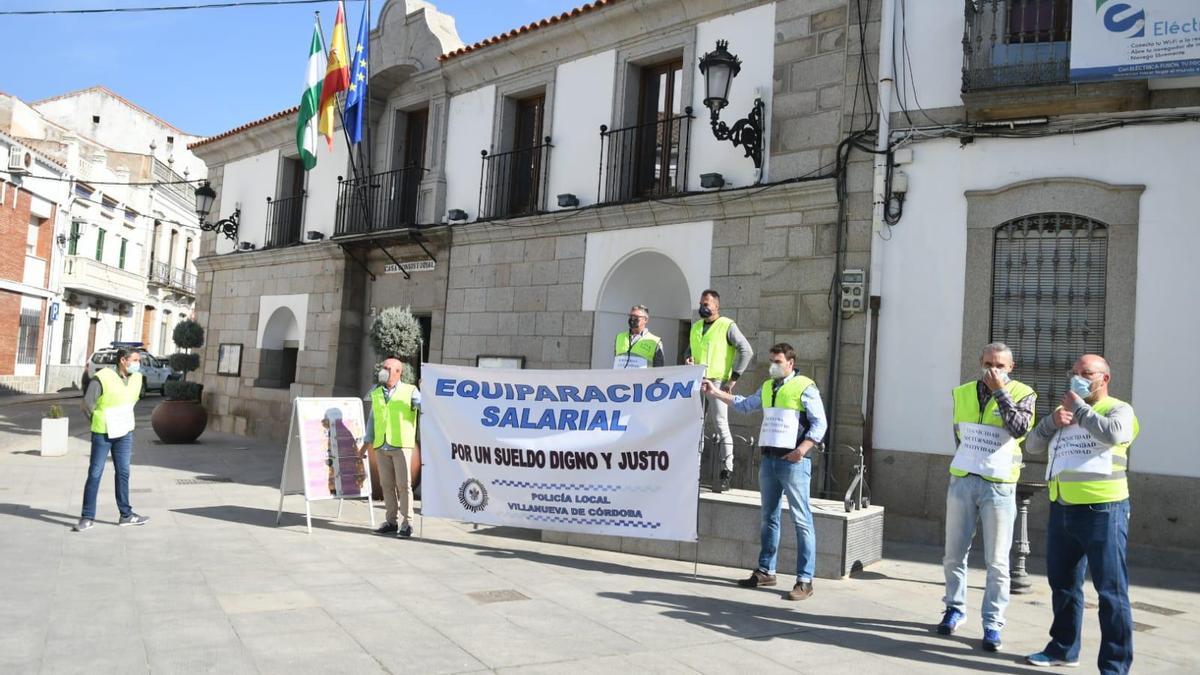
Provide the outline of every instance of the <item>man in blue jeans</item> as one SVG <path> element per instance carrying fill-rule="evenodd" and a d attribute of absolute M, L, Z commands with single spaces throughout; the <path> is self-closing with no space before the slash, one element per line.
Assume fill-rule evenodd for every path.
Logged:
<path fill-rule="evenodd" d="M 1109 675 L 1129 673 L 1133 658 L 1133 619 L 1129 600 L 1126 556 L 1130 511 L 1127 479 L 1129 448 L 1141 430 L 1132 406 L 1107 394 L 1112 374 L 1108 363 L 1102 356 L 1085 354 L 1075 362 L 1061 406 L 1036 426 L 1025 441 L 1028 452 L 1049 452 L 1046 475 L 1051 503 L 1046 543 L 1047 578 L 1052 591 L 1053 620 L 1049 633 L 1051 638 L 1042 651 L 1026 656 L 1027 663 L 1041 667 L 1078 665 L 1084 612 L 1083 581 L 1089 570 L 1098 595 L 1101 641 L 1097 663 L 1099 672 Z"/>
<path fill-rule="evenodd" d="M 981 614 L 983 631 L 982 648 L 993 653 L 1001 648 L 1001 633 L 1005 624 L 1005 611 L 1009 601 L 1009 558 L 1016 512 L 1015 490 L 1022 467 L 1021 441 L 1032 426 L 1037 396 L 1032 388 L 1010 377 L 1014 365 L 1013 354 L 1007 345 L 997 342 L 986 345 L 981 353 L 979 375 L 952 390 L 956 451 L 949 470 L 951 474 L 946 503 L 944 570 L 945 581 L 944 615 L 936 630 L 943 635 L 952 634 L 966 617 L 967 559 L 978 522 L 981 526 L 987 575 Z"/>
<path fill-rule="evenodd" d="M 817 388 L 811 379 L 795 372 L 795 350 L 788 343 L 778 343 L 769 349 L 770 377 L 757 392 L 747 397 L 728 393 L 706 381 L 700 386 L 703 393 L 733 406 L 738 412 L 747 413 L 761 409 L 763 416 L 759 439 L 762 456 L 759 479 L 762 508 L 761 546 L 758 565 L 748 578 L 737 581 L 740 586 L 750 588 L 777 585 L 776 566 L 780 534 L 781 500 L 786 493 L 797 538 L 797 569 L 795 586 L 783 598 L 790 600 L 803 600 L 812 596 L 816 557 L 815 533 L 809 499 L 811 464 L 808 453 L 821 442 L 827 426 L 823 405 Z"/>
<path fill-rule="evenodd" d="M 143 526 L 149 519 L 133 512 L 129 502 L 129 480 L 134 424 L 134 407 L 140 397 L 142 385 L 140 370 L 140 355 L 137 351 L 122 349 L 117 351 L 117 367 L 100 369 L 89 384 L 83 403 L 84 414 L 91 420 L 91 451 L 88 475 L 85 485 L 81 518 L 73 529 L 79 533 L 94 527 L 97 495 L 106 459 L 111 454 L 115 471 L 115 496 L 120 515 L 118 526 Z"/>

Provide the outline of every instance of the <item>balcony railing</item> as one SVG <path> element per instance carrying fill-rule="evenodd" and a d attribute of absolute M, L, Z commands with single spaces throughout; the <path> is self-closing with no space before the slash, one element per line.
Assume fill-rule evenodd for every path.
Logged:
<path fill-rule="evenodd" d="M 545 209 L 545 188 L 547 181 L 548 157 L 551 147 L 550 138 L 546 137 L 541 145 L 490 155 L 486 150 L 482 151 L 480 195 L 477 219 L 509 218 L 539 213 Z"/>
<path fill-rule="evenodd" d="M 601 158 L 597 202 L 602 203 L 624 202 L 685 192 L 690 131 L 692 111 L 689 106 L 684 114 L 613 130 L 601 125 Z"/>
<path fill-rule="evenodd" d="M 163 182 L 162 187 L 165 193 L 181 201 L 182 205 L 195 208 L 195 187 L 190 183 L 184 181 L 188 180 L 177 173 L 167 164 L 155 159 L 153 169 L 155 180 Z"/>
<path fill-rule="evenodd" d="M 167 262 L 151 261 L 148 276 L 149 283 L 170 288 L 175 290 L 194 295 L 197 276 L 180 268 L 172 268 Z"/>
<path fill-rule="evenodd" d="M 1013 87 L 1060 84 L 1069 83 L 1069 55 L 1071 28 L 1071 0 L 965 0 L 966 19 L 963 40 L 964 53 L 962 91 L 967 92 Z"/>
<path fill-rule="evenodd" d="M 414 166 L 352 179 L 342 180 L 339 184 L 335 230 L 335 235 L 359 234 L 394 229 L 416 224 L 416 213 L 418 189 L 425 169 Z"/>
<path fill-rule="evenodd" d="M 272 248 L 285 246 L 300 243 L 304 204 L 306 195 L 303 191 L 299 195 L 280 199 L 267 198 L 268 207 L 267 212 L 266 234 L 264 242 L 264 248 Z"/>

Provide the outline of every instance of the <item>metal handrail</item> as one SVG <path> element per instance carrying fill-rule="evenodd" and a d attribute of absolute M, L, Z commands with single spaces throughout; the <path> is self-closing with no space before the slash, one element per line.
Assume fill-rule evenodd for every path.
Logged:
<path fill-rule="evenodd" d="M 339 179 L 335 226 L 335 236 L 389 230 L 412 225 L 416 223 L 419 187 L 426 169 L 418 166 L 411 166 L 352 179 Z"/>
<path fill-rule="evenodd" d="M 548 135 L 541 144 L 490 155 L 487 150 L 481 151 L 481 169 L 478 220 L 509 218 L 536 214 L 545 211 L 545 191 L 548 180 L 549 151 L 553 147 Z"/>
<path fill-rule="evenodd" d="M 600 127 L 601 143 L 597 203 L 616 203 L 681 193 L 686 191 L 690 127 L 693 116 L 691 107 L 687 107 L 682 114 L 611 130 L 605 124 Z"/>
<path fill-rule="evenodd" d="M 1071 0 L 965 0 L 965 23 L 962 41 L 963 47 L 962 88 L 963 93 L 1003 88 L 1069 83 L 1071 26 Z"/>
<path fill-rule="evenodd" d="M 264 242 L 264 248 L 274 248 L 300 243 L 304 203 L 307 195 L 303 190 L 299 195 L 280 199 L 273 199 L 267 196 L 268 208 L 267 212 L 266 235 Z"/>

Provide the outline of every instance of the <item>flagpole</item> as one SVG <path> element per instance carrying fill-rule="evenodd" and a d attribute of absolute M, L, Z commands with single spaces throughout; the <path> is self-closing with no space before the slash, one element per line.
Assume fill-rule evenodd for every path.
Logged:
<path fill-rule="evenodd" d="M 371 159 L 370 109 L 370 90 L 369 85 L 363 97 L 363 112 L 362 133 L 363 141 L 358 149 L 360 162 L 364 164 L 369 170 L 372 168 Z M 371 50 L 369 44 L 371 32 L 370 28 L 371 16 L 371 0 L 366 0 L 366 14 L 364 19 L 367 25 L 366 34 L 367 70 L 368 86 L 370 77 L 373 71 L 370 65 Z"/>
<path fill-rule="evenodd" d="M 354 159 L 353 145 L 350 141 L 349 135 L 345 125 L 342 107 L 336 94 L 334 100 L 337 110 L 339 119 L 342 128 L 344 140 L 346 141 L 352 174 L 356 180 L 360 177 L 360 173 Z M 328 56 L 329 50 L 323 34 L 323 27 L 319 22 L 319 11 L 316 12 L 318 20 L 319 32 L 323 50 Z"/>

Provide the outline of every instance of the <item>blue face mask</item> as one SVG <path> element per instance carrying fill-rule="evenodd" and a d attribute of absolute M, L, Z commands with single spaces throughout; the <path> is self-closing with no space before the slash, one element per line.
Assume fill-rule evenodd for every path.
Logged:
<path fill-rule="evenodd" d="M 127 365 L 127 372 L 132 374 L 133 373 L 139 373 L 141 368 L 140 362 L 132 362 Z"/>
<path fill-rule="evenodd" d="M 1011 379 L 1007 371 L 1000 371 L 999 376 L 1002 384 L 1007 384 Z M 981 371 L 980 381 L 984 381 L 987 376 L 990 373 L 991 369 L 984 367 Z"/>
<path fill-rule="evenodd" d="M 1073 375 L 1070 380 L 1070 389 L 1081 398 L 1085 399 L 1092 394 L 1092 381 L 1078 375 Z"/>

